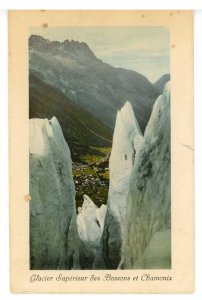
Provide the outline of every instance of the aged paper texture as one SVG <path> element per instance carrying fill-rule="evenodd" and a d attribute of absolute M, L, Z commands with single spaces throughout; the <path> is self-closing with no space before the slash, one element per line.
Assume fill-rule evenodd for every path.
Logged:
<path fill-rule="evenodd" d="M 194 293 L 194 177 L 193 98 L 193 16 L 191 11 L 42 11 L 10 11 L 9 16 L 9 116 L 10 138 L 10 267 L 11 292 L 18 293 Z"/>

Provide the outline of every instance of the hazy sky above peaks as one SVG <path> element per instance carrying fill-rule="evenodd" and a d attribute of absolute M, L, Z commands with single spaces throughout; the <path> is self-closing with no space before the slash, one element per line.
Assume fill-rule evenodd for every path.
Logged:
<path fill-rule="evenodd" d="M 65 40 L 73 40 L 81 42 L 86 42 L 96 56 L 105 62 L 115 67 L 120 67 L 138 72 L 147 77 L 151 82 L 155 82 L 157 80 L 163 75 L 170 72 L 170 51 L 169 30 L 164 27 L 59 27 L 45 28 L 39 27 L 30 29 L 30 34 L 37 34 L 52 41 L 58 41 L 62 42 Z"/>

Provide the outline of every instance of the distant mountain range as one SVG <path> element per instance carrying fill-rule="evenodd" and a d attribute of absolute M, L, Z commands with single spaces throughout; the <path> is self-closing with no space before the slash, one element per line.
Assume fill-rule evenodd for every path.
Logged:
<path fill-rule="evenodd" d="M 30 77 L 32 81 L 40 80 L 40 89 L 42 86 L 42 81 L 46 90 L 45 95 L 50 98 L 48 94 L 48 89 L 56 88 L 58 97 L 56 101 L 57 106 L 56 110 L 64 110 L 64 96 L 71 100 L 71 104 L 75 104 L 77 108 L 79 107 L 84 111 L 88 112 L 92 116 L 106 125 L 106 128 L 114 129 L 115 117 L 118 109 L 122 107 L 127 100 L 131 102 L 142 131 L 144 131 L 150 116 L 153 105 L 155 100 L 159 94 L 154 86 L 143 76 L 135 71 L 131 71 L 120 68 L 115 68 L 105 63 L 96 57 L 87 44 L 68 40 L 61 42 L 49 40 L 37 35 L 32 35 L 29 39 L 29 54 L 30 58 L 29 63 Z M 30 108 L 31 116 L 35 115 L 36 103 L 30 100 Z M 36 98 L 37 88 L 30 88 L 30 99 Z M 59 98 L 63 99 L 63 104 L 60 105 Z M 57 117 L 60 123 L 60 118 Z"/>

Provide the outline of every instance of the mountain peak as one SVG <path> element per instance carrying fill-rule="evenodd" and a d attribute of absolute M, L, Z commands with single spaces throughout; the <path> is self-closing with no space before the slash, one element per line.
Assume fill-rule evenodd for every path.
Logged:
<path fill-rule="evenodd" d="M 70 55 L 77 59 L 81 59 L 84 60 L 84 56 L 86 60 L 98 60 L 93 52 L 85 42 L 81 42 L 67 39 L 62 42 L 56 41 L 52 41 L 43 37 L 39 35 L 31 35 L 29 39 L 29 45 L 30 49 L 44 51 L 47 53 L 51 53 L 51 54 L 55 53 L 65 55 L 65 56 Z"/>
<path fill-rule="evenodd" d="M 38 42 L 45 43 L 50 43 L 52 42 L 48 39 L 45 39 L 45 38 L 41 36 L 36 34 L 31 34 L 33 35 L 30 35 L 29 39 L 29 43 L 33 44 L 34 43 L 38 43 L 36 42 L 40 43 Z"/>
<path fill-rule="evenodd" d="M 127 100 L 130 102 L 135 112 L 137 120 L 143 132 L 150 117 L 153 104 L 158 95 L 154 87 L 145 77 L 138 73 L 133 71 L 120 68 L 115 68 L 98 59 L 93 52 L 85 42 L 79 42 L 67 39 L 61 42 L 51 41 L 39 36 L 33 35 L 30 38 L 29 52 L 30 58 L 29 68 L 31 73 L 50 85 L 58 89 L 73 102 L 110 127 L 114 127 L 117 110 L 121 108 Z"/>

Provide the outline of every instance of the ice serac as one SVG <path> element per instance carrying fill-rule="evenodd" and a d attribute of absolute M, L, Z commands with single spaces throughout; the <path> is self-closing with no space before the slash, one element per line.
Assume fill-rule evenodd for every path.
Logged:
<path fill-rule="evenodd" d="M 126 214 L 127 200 L 130 180 L 131 172 L 133 168 L 136 156 L 140 150 L 143 139 L 141 131 L 132 108 L 131 104 L 127 101 L 121 110 L 118 111 L 116 121 L 113 139 L 112 150 L 109 163 L 110 183 L 107 206 L 107 210 L 104 229 L 101 243 L 102 253 L 106 269 L 117 269 L 121 257 L 122 243 L 124 236 L 124 231 L 126 219 Z"/>
<path fill-rule="evenodd" d="M 30 203 L 30 269 L 79 269 L 79 239 L 76 222 L 75 189 L 72 174 L 72 163 L 69 148 L 63 136 L 63 133 L 57 120 L 54 116 L 51 120 L 45 119 L 30 119 L 29 127 L 30 129 L 30 194 L 32 199 Z"/>
<path fill-rule="evenodd" d="M 86 195 L 84 195 L 84 201 L 82 207 L 79 207 L 78 210 L 77 223 L 79 236 L 81 241 L 80 254 L 80 264 L 82 269 L 98 269 L 97 262 L 98 260 L 100 264 L 100 262 L 98 251 L 100 247 L 100 240 L 102 235 L 106 210 L 106 205 L 103 205 L 99 208 L 95 205 L 91 199 Z"/>
<path fill-rule="evenodd" d="M 170 235 L 171 231 L 171 206 L 170 201 L 171 197 L 170 168 L 170 91 L 168 83 L 164 89 L 163 93 L 156 101 L 144 135 L 144 142 L 141 147 L 139 154 L 136 158 L 131 177 L 128 198 L 126 232 L 124 243 L 124 249 L 122 257 L 122 267 L 126 269 L 132 269 L 136 268 L 141 269 L 151 268 L 155 269 L 163 269 L 171 267 L 171 239 Z"/>

